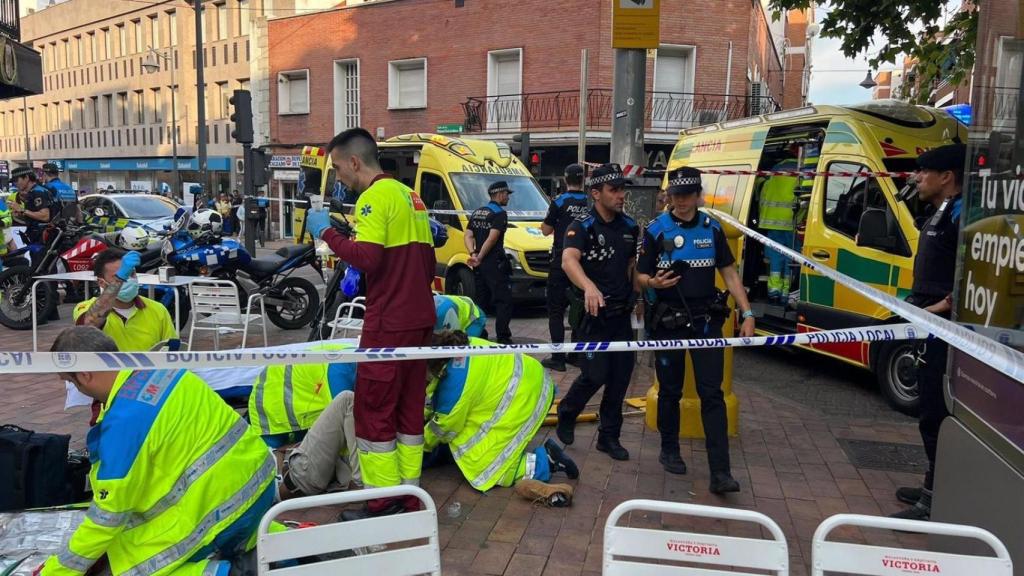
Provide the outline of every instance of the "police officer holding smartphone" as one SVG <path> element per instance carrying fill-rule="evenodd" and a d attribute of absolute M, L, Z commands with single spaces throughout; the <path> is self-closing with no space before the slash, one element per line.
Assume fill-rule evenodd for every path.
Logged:
<path fill-rule="evenodd" d="M 562 264 L 566 274 L 577 289 L 573 297 L 583 299 L 585 314 L 577 329 L 578 339 L 585 342 L 628 341 L 632 339 L 630 315 L 637 299 L 637 292 L 633 278 L 639 229 L 637 223 L 623 212 L 625 200 L 625 185 L 629 183 L 618 164 L 605 164 L 593 171 L 589 184 L 594 204 L 590 216 L 583 220 L 572 222 L 566 232 Z M 573 444 L 576 419 L 590 399 L 604 385 L 604 391 L 599 412 L 599 430 L 596 448 L 616 460 L 628 460 L 629 454 L 619 441 L 622 423 L 622 406 L 634 366 L 634 352 L 588 352 L 581 360 L 581 372 L 559 405 L 556 435 L 565 444 Z"/>
<path fill-rule="evenodd" d="M 649 224 L 644 235 L 637 267 L 637 282 L 641 288 L 655 290 L 654 303 L 648 307 L 646 320 L 654 339 L 701 338 L 722 338 L 722 324 L 730 314 L 726 296 L 730 293 L 741 311 L 740 337 L 754 336 L 755 320 L 720 223 L 698 210 L 702 188 L 700 170 L 690 167 L 683 167 L 669 172 L 667 190 L 672 210 L 661 214 Z M 690 349 L 698 396 L 701 402 L 701 414 L 711 475 L 710 491 L 717 494 L 740 491 L 739 483 L 731 476 L 727 431 L 727 416 L 722 385 L 724 365 L 724 350 L 720 348 Z M 658 426 L 661 436 L 660 462 L 667 472 L 685 475 L 687 468 L 680 455 L 680 403 L 684 383 L 686 350 L 669 350 L 655 352 L 659 390 L 657 406 Z M 715 282 L 715 270 L 720 273 L 728 289 L 728 294 L 717 289 Z"/>

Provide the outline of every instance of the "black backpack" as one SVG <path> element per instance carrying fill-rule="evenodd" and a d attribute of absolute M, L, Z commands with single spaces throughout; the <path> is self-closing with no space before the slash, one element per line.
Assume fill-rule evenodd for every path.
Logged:
<path fill-rule="evenodd" d="M 69 449 L 70 436 L 29 431 L 14 425 L 0 426 L 0 511 L 70 504 L 73 499 L 82 498 L 84 474 L 88 472 L 88 466 L 83 467 L 79 461 L 69 466 Z"/>

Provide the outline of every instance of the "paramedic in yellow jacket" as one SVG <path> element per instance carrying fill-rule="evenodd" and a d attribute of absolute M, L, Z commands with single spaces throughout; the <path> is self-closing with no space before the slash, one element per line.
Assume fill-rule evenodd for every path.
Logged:
<path fill-rule="evenodd" d="M 504 354 L 429 360 L 428 366 L 431 382 L 428 388 L 433 414 L 425 428 L 425 450 L 430 451 L 446 443 L 456 463 L 469 483 L 477 490 L 485 491 L 495 486 L 511 486 L 523 480 L 548 481 L 553 473 L 564 472 L 570 478 L 578 478 L 578 468 L 551 439 L 531 451 L 527 449 L 547 415 L 554 396 L 554 387 L 538 360 L 521 354 Z M 491 342 L 469 337 L 459 331 L 446 331 L 434 336 L 434 346 L 488 346 Z"/>
<path fill-rule="evenodd" d="M 798 176 L 774 175 L 764 181 L 760 190 L 758 227 L 765 236 L 791 249 L 794 245 L 796 197 L 795 191 L 798 184 Z M 780 252 L 766 247 L 765 252 L 769 262 L 768 297 L 772 303 L 786 305 L 790 289 L 789 262 L 787 257 Z M 789 150 L 791 155 L 771 168 L 775 171 L 799 171 L 798 161 L 799 147 L 793 144 Z"/>
<path fill-rule="evenodd" d="M 105 404 L 98 423 L 88 432 L 87 443 L 93 463 L 89 476 L 94 497 L 83 521 L 60 553 L 47 559 L 41 575 L 83 575 L 105 554 L 113 574 L 174 576 L 228 575 L 231 561 L 254 547 L 258 524 L 273 502 L 276 467 L 273 456 L 257 434 L 197 376 L 185 370 L 114 371 L 59 373 L 60 379 L 72 381 L 81 392 Z M 79 326 L 62 331 L 50 350 L 56 352 L 118 352 L 117 344 L 97 328 Z"/>

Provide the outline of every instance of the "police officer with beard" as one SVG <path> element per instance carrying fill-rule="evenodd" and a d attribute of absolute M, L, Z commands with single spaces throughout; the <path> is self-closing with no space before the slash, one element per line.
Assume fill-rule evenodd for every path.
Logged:
<path fill-rule="evenodd" d="M 715 270 L 720 273 L 741 312 L 740 337 L 754 336 L 755 320 L 733 258 L 720 224 L 709 216 L 698 211 L 702 188 L 700 171 L 691 167 L 683 167 L 669 172 L 667 190 L 672 210 L 661 214 L 649 224 L 645 232 L 637 267 L 637 281 L 641 288 L 655 290 L 655 298 L 647 313 L 647 323 L 655 339 L 706 338 L 722 338 L 722 324 L 729 314 L 727 294 L 718 290 L 715 284 Z M 732 477 L 728 447 L 726 405 L 721 387 L 724 368 L 724 350 L 720 348 L 690 349 L 697 390 L 701 403 L 701 414 L 711 475 L 710 491 L 718 494 L 739 491 L 739 483 Z M 657 411 L 661 443 L 659 461 L 667 472 L 685 475 L 687 468 L 680 455 L 680 406 L 685 374 L 686 350 L 667 350 L 655 352 L 659 389 Z"/>
<path fill-rule="evenodd" d="M 564 317 L 568 302 L 569 280 L 562 268 L 562 254 L 566 231 L 572 222 L 585 219 L 589 213 L 588 201 L 583 189 L 585 171 L 583 165 L 574 163 L 567 166 L 564 173 L 567 191 L 557 196 L 549 206 L 549 210 L 540 228 L 545 236 L 553 235 L 553 242 L 547 288 L 549 332 L 553 343 L 562 343 L 565 337 Z M 558 371 L 565 371 L 566 355 L 561 353 L 557 353 L 540 363 L 547 368 Z"/>

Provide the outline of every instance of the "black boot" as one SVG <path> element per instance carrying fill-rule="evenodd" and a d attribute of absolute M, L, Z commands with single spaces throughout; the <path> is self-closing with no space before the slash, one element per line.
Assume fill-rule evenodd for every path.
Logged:
<path fill-rule="evenodd" d="M 897 500 L 906 504 L 913 505 L 919 501 L 922 495 L 923 489 L 922 487 L 899 487 L 895 493 Z"/>
<path fill-rule="evenodd" d="M 629 452 L 622 446 L 617 438 L 600 438 L 599 436 L 596 446 L 597 450 L 607 453 L 612 459 L 616 460 L 625 461 L 629 459 Z"/>
<path fill-rule="evenodd" d="M 545 359 L 541 361 L 542 366 L 549 369 L 554 371 L 565 372 L 566 370 L 566 365 L 564 357 L 556 357 L 556 355 L 553 355 L 549 358 Z"/>
<path fill-rule="evenodd" d="M 888 515 L 892 518 L 926 521 L 930 520 L 932 491 L 922 488 L 919 500 L 911 506 L 899 512 Z"/>
<path fill-rule="evenodd" d="M 687 473 L 687 467 L 684 461 L 678 453 L 678 449 L 672 450 L 668 450 L 662 449 L 662 450 L 659 456 L 659 462 L 668 473 L 683 475 Z"/>
<path fill-rule="evenodd" d="M 722 494 L 740 491 L 739 483 L 733 478 L 729 472 L 717 472 L 712 474 L 709 488 L 710 492 L 717 494 Z"/>
<path fill-rule="evenodd" d="M 544 446 L 548 456 L 551 473 L 564 472 L 569 479 L 576 479 L 580 476 L 578 467 L 574 461 L 566 455 L 553 439 L 550 438 L 545 441 Z"/>
<path fill-rule="evenodd" d="M 557 415 L 558 421 L 556 428 L 556 434 L 559 440 L 566 446 L 574 444 L 574 430 L 576 417 L 574 416 L 570 418 L 559 411 Z"/>

